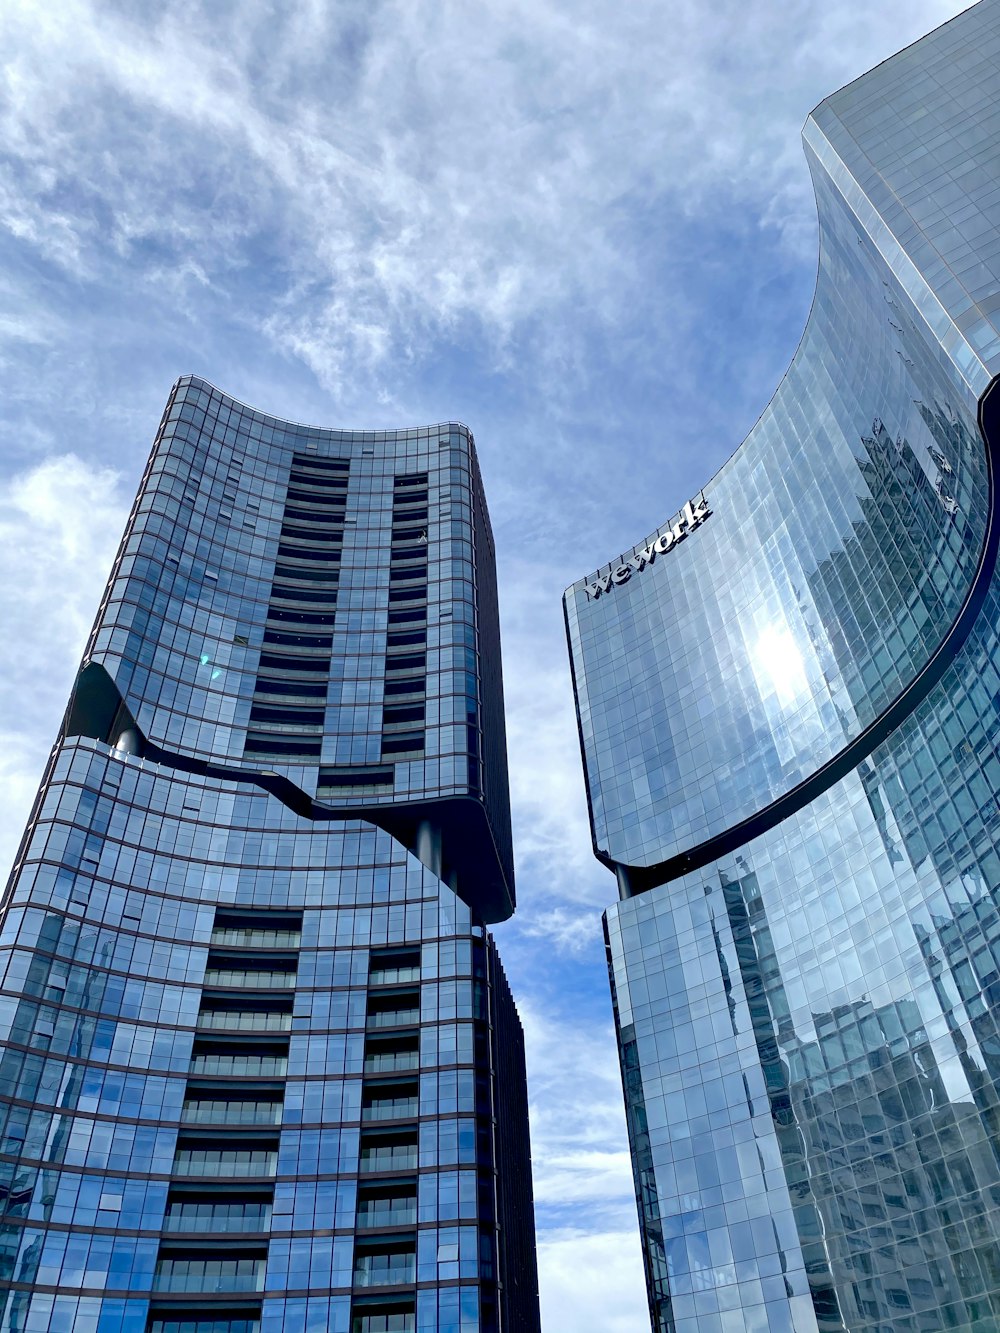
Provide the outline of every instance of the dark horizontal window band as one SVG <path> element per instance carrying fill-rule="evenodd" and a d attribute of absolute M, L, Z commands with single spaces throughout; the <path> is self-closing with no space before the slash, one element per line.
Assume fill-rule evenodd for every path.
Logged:
<path fill-rule="evenodd" d="M 293 473 L 289 481 L 289 487 L 286 493 L 286 503 L 296 503 L 328 505 L 341 504 L 348 491 L 348 480 L 346 476 L 339 478 L 320 478 Z"/>
<path fill-rule="evenodd" d="M 392 678 L 385 681 L 383 687 L 383 694 L 390 696 L 397 695 L 424 694 L 426 689 L 426 677 L 422 676 L 408 677 L 399 679 Z"/>
<path fill-rule="evenodd" d="M 422 653 L 414 654 L 400 654 L 386 658 L 386 671 L 399 672 L 424 670 L 426 665 L 426 655 Z"/>
<path fill-rule="evenodd" d="M 265 652 L 260 655 L 260 666 L 266 670 L 274 670 L 298 672 L 310 676 L 322 677 L 324 682 L 328 682 L 330 671 L 328 657 L 315 655 L 311 656 L 300 655 L 290 651 L 285 653 Z"/>
<path fill-rule="evenodd" d="M 289 491 L 283 513 L 283 521 L 300 519 L 310 523 L 325 523 L 341 517 L 346 507 L 347 493 L 346 488 L 339 493 L 332 492 L 322 495 L 299 495 L 297 499 L 293 491 Z"/>
<path fill-rule="evenodd" d="M 350 458 L 335 457 L 296 453 L 291 464 L 291 475 L 315 476 L 322 479 L 336 474 L 343 478 L 349 471 L 351 462 Z"/>
<path fill-rule="evenodd" d="M 280 632 L 291 626 L 318 626 L 322 628 L 334 626 L 336 613 L 315 608 L 305 609 L 282 608 L 271 605 L 268 609 L 265 628 L 272 628 Z M 318 632 L 307 628 L 306 633 Z"/>
<path fill-rule="evenodd" d="M 995 376 L 981 397 L 978 406 L 978 426 L 984 444 L 988 484 L 988 505 L 986 529 L 977 567 L 958 615 L 920 671 L 873 722 L 815 772 L 766 807 L 706 841 L 653 866 L 635 866 L 616 862 L 594 846 L 595 856 L 617 874 L 621 896 L 630 898 L 697 870 L 761 836 L 803 808 L 849 774 L 910 717 L 941 680 L 966 643 L 985 604 L 996 567 L 1000 533 L 1000 497 L 997 492 L 997 463 L 1000 456 L 1000 376 Z"/>
<path fill-rule="evenodd" d="M 303 603 L 311 603 L 335 605 L 337 600 L 337 588 L 323 589 L 301 588 L 276 583 L 272 585 L 269 607 L 273 607 L 274 601 L 291 601 Z"/>
<path fill-rule="evenodd" d="M 324 513 L 312 507 L 309 511 L 295 510 L 285 510 L 281 528 L 281 536 L 295 536 L 300 525 L 307 536 L 315 536 L 325 540 L 343 541 L 344 509 L 339 507 Z"/>
<path fill-rule="evenodd" d="M 324 550 L 329 546 L 342 546 L 343 534 L 340 528 L 324 528 L 320 526 L 302 528 L 286 523 L 282 527 L 279 537 L 280 542 L 293 542 L 298 541 L 323 543 Z"/>
<path fill-rule="evenodd" d="M 290 565 L 276 565 L 274 579 L 311 583 L 323 583 L 331 585 L 335 589 L 339 581 L 339 570 L 316 569 L 311 562 L 306 564 L 294 566 Z M 257 604 L 266 604 L 266 600 L 263 597 L 256 599 Z"/>
<path fill-rule="evenodd" d="M 333 635 L 294 635 L 290 632 L 273 629 L 264 629 L 264 644 L 283 644 L 289 648 L 325 648 L 328 652 L 333 646 Z"/>
<path fill-rule="evenodd" d="M 277 733 L 273 739 L 271 734 L 266 736 L 248 735 L 245 747 L 245 754 L 251 755 L 270 756 L 276 759 L 286 757 L 290 759 L 300 757 L 314 759 L 321 755 L 323 737 L 319 736 L 314 743 L 309 739 L 298 739 L 290 738 L 286 741 L 276 739 Z"/>
<path fill-rule="evenodd" d="M 383 755 L 397 754 L 424 751 L 425 742 L 424 733 L 420 732 L 407 734 L 386 734 L 382 736 L 381 747 Z"/>
<path fill-rule="evenodd" d="M 300 481 L 295 481 L 287 493 L 285 514 L 290 509 L 308 509 L 315 517 L 330 514 L 343 516 L 346 505 L 347 487 L 338 488 L 326 487 L 313 489 Z"/>
<path fill-rule="evenodd" d="M 258 676 L 256 682 L 255 697 L 264 695 L 279 696 L 290 696 L 290 702 L 302 699 L 305 703 L 305 697 L 325 699 L 328 691 L 327 683 L 299 682 Z M 311 706 L 316 706 L 313 701 Z"/>
<path fill-rule="evenodd" d="M 322 709 L 296 708 L 270 705 L 254 702 L 250 714 L 250 722 L 270 722 L 313 725 L 323 726 L 326 712 Z"/>
<path fill-rule="evenodd" d="M 388 725 L 412 722 L 424 723 L 425 719 L 425 709 L 424 704 L 414 704 L 383 707 L 383 725 Z"/>
<path fill-rule="evenodd" d="M 328 547 L 318 548 L 306 546 L 293 546 L 284 541 L 284 534 L 278 545 L 277 552 L 279 559 L 296 559 L 304 561 L 309 565 L 314 565 L 319 562 L 328 563 L 340 563 L 342 556 L 340 547 Z M 314 539 L 310 533 L 310 540 Z"/>

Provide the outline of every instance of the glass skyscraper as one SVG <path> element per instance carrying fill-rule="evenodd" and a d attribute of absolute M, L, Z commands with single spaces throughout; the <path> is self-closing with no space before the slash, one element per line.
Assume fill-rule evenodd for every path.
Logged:
<path fill-rule="evenodd" d="M 607 942 L 652 1320 L 656 1333 L 911 1333 L 1000 1329 L 1000 576 L 997 572 L 1000 331 L 1000 3 L 986 0 L 820 104 L 802 134 L 818 203 L 821 257 L 813 310 L 790 369 L 750 436 L 713 479 L 656 532 L 567 590 L 565 602 L 596 855 L 617 873 L 621 900 L 606 916 Z"/>
<path fill-rule="evenodd" d="M 514 910 L 493 543 L 471 434 L 457 423 L 398 432 L 313 430 L 250 410 L 199 379 L 183 378 L 173 388 L 7 891 L 2 927 L 0 1330 L 14 1333 L 536 1333 L 538 1314 L 523 1048 L 519 1021 L 487 926 Z"/>

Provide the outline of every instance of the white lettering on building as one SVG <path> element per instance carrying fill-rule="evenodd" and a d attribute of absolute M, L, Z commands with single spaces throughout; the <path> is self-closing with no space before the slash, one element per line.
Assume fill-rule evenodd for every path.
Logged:
<path fill-rule="evenodd" d="M 597 599 L 603 593 L 608 593 L 612 586 L 626 583 L 631 577 L 653 563 L 657 554 L 664 554 L 700 525 L 712 513 L 702 496 L 687 502 L 674 523 L 647 546 L 607 573 L 594 575 L 594 581 L 584 584 L 588 599 Z"/>

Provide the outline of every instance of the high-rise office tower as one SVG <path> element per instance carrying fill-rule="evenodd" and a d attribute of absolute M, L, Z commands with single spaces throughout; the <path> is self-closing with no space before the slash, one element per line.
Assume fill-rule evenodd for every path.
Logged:
<path fill-rule="evenodd" d="M 2 982 L 0 1330 L 79 1333 L 520 1333 L 538 1328 L 523 1047 L 518 1019 L 487 925 L 514 908 L 493 545 L 472 438 L 462 425 L 350 433 L 301 427 L 246 408 L 199 379 L 183 378 L 172 391 L 8 889 L 0 939 Z"/>
<path fill-rule="evenodd" d="M 1000 329 L 1000 4 L 987 0 L 828 99 L 808 118 L 803 137 L 819 206 L 820 262 L 815 301 L 798 352 L 768 408 L 734 457 L 667 524 L 568 591 L 565 601 L 596 854 L 618 874 L 621 899 L 605 920 L 652 1319 L 658 1333 L 930 1333 L 1000 1329 L 1000 578 L 997 574 Z"/>

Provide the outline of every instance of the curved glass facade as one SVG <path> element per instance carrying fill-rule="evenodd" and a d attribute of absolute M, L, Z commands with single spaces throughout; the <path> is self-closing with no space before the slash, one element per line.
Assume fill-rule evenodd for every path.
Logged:
<path fill-rule="evenodd" d="M 471 435 L 457 424 L 398 432 L 335 432 L 296 426 L 251 410 L 190 377 L 174 387 L 8 890 L 0 939 L 2 980 L 0 1330 L 130 1333 L 272 1333 L 308 1330 L 476 1333 L 538 1325 L 523 1048 L 519 1022 L 486 922 L 509 915 L 513 902 L 493 551 Z"/>
<path fill-rule="evenodd" d="M 816 297 L 802 344 L 772 403 L 735 456 L 675 520 L 567 592 L 566 607 L 596 853 L 618 873 L 624 901 L 607 914 L 606 927 L 653 1323 L 658 1332 L 995 1330 L 1000 1319 L 1000 989 L 1000 626 L 990 385 L 1000 366 L 1000 190 L 996 187 L 1000 7 L 982 3 L 829 99 L 809 118 L 803 135 L 819 206 L 821 245 Z"/>

